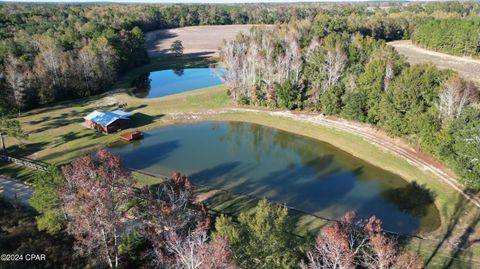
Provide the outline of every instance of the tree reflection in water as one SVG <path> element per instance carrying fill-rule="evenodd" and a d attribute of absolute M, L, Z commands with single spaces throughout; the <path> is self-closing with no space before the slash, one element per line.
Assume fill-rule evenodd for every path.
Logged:
<path fill-rule="evenodd" d="M 146 73 L 141 75 L 132 82 L 131 85 L 133 88 L 133 93 L 136 97 L 141 98 L 147 97 L 150 91 L 151 85 L 150 73 Z"/>

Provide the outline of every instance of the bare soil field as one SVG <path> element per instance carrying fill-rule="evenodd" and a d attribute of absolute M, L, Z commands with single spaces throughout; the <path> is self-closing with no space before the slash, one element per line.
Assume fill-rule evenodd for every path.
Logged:
<path fill-rule="evenodd" d="M 421 48 L 415 45 L 409 40 L 403 40 L 390 42 L 388 44 L 392 46 L 400 53 L 406 56 L 409 62 L 412 64 L 426 63 L 431 62 L 439 68 L 442 69 L 452 69 L 456 71 L 466 79 L 480 83 L 480 60 L 476 60 L 471 58 L 465 57 L 454 56 Z"/>
<path fill-rule="evenodd" d="M 222 25 L 196 26 L 170 29 L 166 29 L 151 31 L 146 33 L 147 51 L 150 57 L 153 57 L 170 53 L 169 49 L 174 40 L 180 40 L 184 47 L 184 54 L 196 54 L 208 56 L 214 56 L 219 53 L 219 48 L 224 40 L 233 40 L 239 32 L 248 32 L 251 27 L 256 25 Z"/>

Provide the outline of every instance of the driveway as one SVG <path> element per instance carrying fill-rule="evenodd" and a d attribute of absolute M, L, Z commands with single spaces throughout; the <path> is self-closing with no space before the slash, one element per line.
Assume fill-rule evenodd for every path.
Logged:
<path fill-rule="evenodd" d="M 32 187 L 22 182 L 2 176 L 0 176 L 0 196 L 1 196 L 10 200 L 15 200 L 24 205 L 29 206 L 29 201 L 28 201 L 32 194 Z"/>

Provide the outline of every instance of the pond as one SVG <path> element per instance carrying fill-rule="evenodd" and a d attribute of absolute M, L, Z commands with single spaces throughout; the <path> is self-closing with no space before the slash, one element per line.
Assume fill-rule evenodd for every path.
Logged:
<path fill-rule="evenodd" d="M 217 68 L 190 68 L 188 69 L 164 70 L 147 73 L 137 78 L 131 85 L 136 89 L 132 92 L 139 98 L 156 98 L 169 95 L 176 94 L 192 90 L 224 84 L 220 77 L 223 73 L 223 69 Z"/>
<path fill-rule="evenodd" d="M 265 197 L 271 200 L 292 206 L 304 212 L 313 213 L 319 216 L 338 219 L 347 211 L 355 210 L 360 217 L 375 215 L 382 220 L 385 229 L 402 233 L 426 232 L 436 229 L 440 223 L 439 213 L 434 204 L 434 197 L 429 190 L 415 183 L 408 183 L 400 177 L 370 164 L 324 142 L 272 128 L 254 124 L 237 122 L 202 122 L 175 125 L 163 127 L 146 132 L 144 140 L 132 143 L 118 142 L 110 146 L 111 151 L 121 156 L 127 167 L 158 175 L 170 175 L 172 171 L 179 171 L 187 175 L 193 183 L 229 190 L 236 193 L 246 193 L 259 198 Z"/>

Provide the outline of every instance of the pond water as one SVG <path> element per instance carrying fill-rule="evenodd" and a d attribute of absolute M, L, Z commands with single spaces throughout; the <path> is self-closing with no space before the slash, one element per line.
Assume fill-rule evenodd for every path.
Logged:
<path fill-rule="evenodd" d="M 192 90 L 223 84 L 223 83 L 219 76 L 223 75 L 223 69 L 217 68 L 191 68 L 189 69 L 165 70 L 148 73 L 141 76 L 134 81 L 132 85 L 135 89 L 133 93 L 140 98 L 156 98 L 169 95 L 176 94 Z"/>
<path fill-rule="evenodd" d="M 120 155 L 127 167 L 158 175 L 170 175 L 172 171 L 179 171 L 187 175 L 193 183 L 229 190 L 238 193 L 246 193 L 260 198 L 264 197 L 296 208 L 306 212 L 329 218 L 339 218 L 348 211 L 355 210 L 360 217 L 375 215 L 383 221 L 385 229 L 402 233 L 410 233 L 433 230 L 440 225 L 439 213 L 433 203 L 434 197 L 427 189 L 414 183 L 408 183 L 398 176 L 381 169 L 323 142 L 276 129 L 253 124 L 236 122 L 203 122 L 197 123 L 181 124 L 163 127 L 146 132 L 144 140 L 131 143 L 119 142 L 110 146 L 111 151 Z"/>

